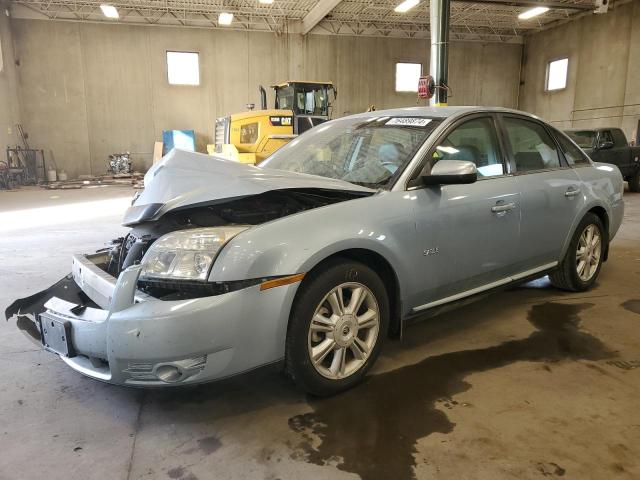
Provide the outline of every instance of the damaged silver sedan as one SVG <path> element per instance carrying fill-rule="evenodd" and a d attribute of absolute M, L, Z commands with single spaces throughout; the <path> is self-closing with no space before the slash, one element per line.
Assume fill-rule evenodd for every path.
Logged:
<path fill-rule="evenodd" d="M 48 289 L 13 303 L 5 312 L 7 318 L 15 317 L 19 328 L 80 373 L 110 383 L 135 386 L 185 385 L 215 380 L 284 360 L 285 370 L 308 392 L 326 396 L 359 383 L 377 358 L 385 338 L 400 335 L 404 323 L 491 290 L 549 274 L 553 285 L 578 292 L 593 286 L 623 217 L 622 178 L 616 167 L 592 162 L 567 136 L 533 116 L 504 109 L 453 107 L 402 109 L 368 113 L 328 122 L 295 139 L 258 167 L 175 149 L 145 175 L 145 188 L 125 214 L 124 223 L 131 231 L 99 253 L 73 256 L 72 273 Z"/>

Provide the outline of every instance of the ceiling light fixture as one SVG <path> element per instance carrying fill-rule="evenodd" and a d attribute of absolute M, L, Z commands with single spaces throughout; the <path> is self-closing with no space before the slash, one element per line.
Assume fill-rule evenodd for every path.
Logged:
<path fill-rule="evenodd" d="M 118 19 L 119 15 L 118 11 L 115 6 L 108 4 L 101 4 L 100 7 L 103 13 L 107 18 Z"/>
<path fill-rule="evenodd" d="M 547 12 L 550 9 L 547 7 L 534 7 L 534 8 L 527 10 L 523 12 L 518 15 L 518 18 L 522 20 L 526 20 L 537 16 Z"/>
<path fill-rule="evenodd" d="M 259 3 L 262 4 L 271 4 L 275 1 L 273 0 L 259 0 Z"/>
<path fill-rule="evenodd" d="M 232 22 L 234 17 L 233 13 L 223 12 L 219 14 L 218 20 L 218 24 L 221 25 L 230 25 Z"/>
<path fill-rule="evenodd" d="M 420 3 L 420 0 L 406 0 L 401 3 L 395 7 L 394 11 L 398 13 L 404 13 L 411 9 Z"/>

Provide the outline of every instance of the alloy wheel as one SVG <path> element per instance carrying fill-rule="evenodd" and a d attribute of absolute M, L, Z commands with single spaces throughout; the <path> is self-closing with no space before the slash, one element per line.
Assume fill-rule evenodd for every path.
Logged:
<path fill-rule="evenodd" d="M 598 227 L 593 224 L 589 224 L 583 231 L 579 239 L 576 254 L 576 271 L 581 281 L 588 282 L 595 274 L 599 266 L 602 249 L 602 242 L 601 233 Z"/>
<path fill-rule="evenodd" d="M 311 320 L 308 336 L 308 351 L 311 362 L 318 373 L 328 379 L 337 380 L 350 376 L 361 368 L 366 362 L 375 346 L 380 328 L 380 312 L 378 303 L 371 290 L 361 283 L 349 282 L 338 285 L 329 292 L 318 305 Z"/>

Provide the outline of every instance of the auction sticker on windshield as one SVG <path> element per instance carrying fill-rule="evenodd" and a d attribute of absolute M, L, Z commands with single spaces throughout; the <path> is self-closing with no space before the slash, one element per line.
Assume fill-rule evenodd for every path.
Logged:
<path fill-rule="evenodd" d="M 399 126 L 410 126 L 423 127 L 429 124 L 433 120 L 431 119 L 415 117 L 396 117 L 389 120 L 385 125 L 390 126 L 396 125 Z"/>

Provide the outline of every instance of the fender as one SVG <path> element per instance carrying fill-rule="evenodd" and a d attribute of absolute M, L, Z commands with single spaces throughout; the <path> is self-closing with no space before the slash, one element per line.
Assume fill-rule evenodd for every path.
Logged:
<path fill-rule="evenodd" d="M 334 204 L 286 217 L 248 229 L 232 239 L 220 253 L 214 264 L 209 277 L 210 281 L 227 281 L 306 273 L 326 258 L 345 250 L 356 249 L 372 251 L 384 258 L 394 271 L 399 283 L 401 300 L 407 299 L 413 286 L 421 283 L 416 277 L 414 255 L 422 255 L 422 250 L 417 251 L 416 232 L 413 209 L 403 192 L 386 192 L 375 196 Z M 331 225 L 319 230 L 316 225 L 327 224 L 327 218 L 331 218 Z"/>

